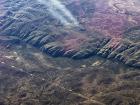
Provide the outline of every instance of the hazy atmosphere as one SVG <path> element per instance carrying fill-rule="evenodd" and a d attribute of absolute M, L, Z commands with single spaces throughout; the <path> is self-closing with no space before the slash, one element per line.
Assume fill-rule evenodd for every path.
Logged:
<path fill-rule="evenodd" d="M 0 0 L 0 105 L 140 105 L 140 0 Z"/>

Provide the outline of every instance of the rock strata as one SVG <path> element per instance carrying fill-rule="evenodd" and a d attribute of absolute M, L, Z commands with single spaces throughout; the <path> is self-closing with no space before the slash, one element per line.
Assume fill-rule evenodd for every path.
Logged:
<path fill-rule="evenodd" d="M 2 0 L 0 3 L 0 12 L 1 10 L 0 17 L 0 34 L 10 36 L 18 36 L 22 40 L 38 48 L 44 52 L 52 56 L 60 56 L 67 57 L 75 59 L 80 59 L 89 57 L 97 55 L 107 58 L 112 59 L 123 62 L 125 64 L 136 67 L 140 67 L 140 19 L 139 21 L 140 15 L 139 6 L 135 6 L 135 8 L 130 9 L 131 5 L 133 7 L 133 2 L 129 0 L 126 0 L 127 7 L 122 1 L 111 0 L 101 0 L 95 1 L 89 0 L 87 1 L 83 0 L 79 1 L 75 0 L 62 0 L 56 5 L 52 3 L 58 10 L 56 12 L 58 18 L 51 12 L 56 10 L 51 10 L 51 6 L 44 4 L 38 0 L 34 1 L 26 0 Z M 67 13 L 63 11 L 64 7 L 66 9 Z M 64 18 L 63 23 L 60 18 Z M 117 4 L 120 3 L 120 5 Z M 63 9 L 61 7 L 62 5 Z"/>

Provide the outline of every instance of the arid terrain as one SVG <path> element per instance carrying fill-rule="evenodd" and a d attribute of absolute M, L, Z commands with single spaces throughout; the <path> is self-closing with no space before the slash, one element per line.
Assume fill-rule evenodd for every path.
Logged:
<path fill-rule="evenodd" d="M 140 0 L 0 0 L 0 105 L 140 105 L 140 31 Z"/>

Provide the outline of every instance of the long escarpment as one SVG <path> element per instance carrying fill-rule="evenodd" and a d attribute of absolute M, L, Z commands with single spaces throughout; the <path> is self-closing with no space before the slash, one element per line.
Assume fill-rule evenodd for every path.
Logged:
<path fill-rule="evenodd" d="M 49 0 L 46 2 L 45 0 L 37 0 L 33 1 L 27 0 L 0 0 L 0 34 L 3 35 L 18 36 L 22 40 L 29 43 L 43 51 L 52 56 L 60 56 L 69 57 L 74 59 L 78 59 L 85 58 L 92 56 L 97 55 L 107 58 L 117 60 L 131 66 L 140 67 L 140 7 L 139 9 L 140 3 L 136 0 L 126 0 L 125 2 L 120 0 L 75 0 L 61 0 L 61 3 L 56 0 L 56 3 Z M 50 4 L 48 6 L 47 2 Z"/>

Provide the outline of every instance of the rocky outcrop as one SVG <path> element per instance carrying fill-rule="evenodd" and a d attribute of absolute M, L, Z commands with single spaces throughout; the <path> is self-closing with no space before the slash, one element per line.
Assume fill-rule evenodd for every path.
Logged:
<path fill-rule="evenodd" d="M 49 10 L 48 6 L 37 1 L 23 0 L 25 1 L 13 0 L 14 1 L 7 0 L 3 0 L 0 4 L 1 4 L 0 11 L 3 11 L 0 15 L 0 34 L 3 35 L 18 36 L 22 40 L 29 43 L 34 46 L 38 48 L 44 52 L 52 56 L 58 56 L 69 57 L 75 59 L 80 59 L 90 57 L 96 55 L 98 55 L 109 59 L 113 59 L 124 63 L 128 65 L 136 67 L 140 67 L 140 45 L 139 41 L 140 37 L 140 30 L 138 17 L 140 16 L 137 10 L 136 16 L 130 15 L 123 13 L 118 12 L 108 9 L 108 5 L 104 0 L 101 2 L 85 1 L 85 0 L 77 2 L 78 1 L 63 1 L 61 5 L 65 4 L 66 8 L 69 10 L 72 15 L 74 15 L 79 24 L 77 25 L 74 24 L 66 25 L 54 16 L 52 14 Z M 100 7 L 103 3 L 106 7 Z M 56 11 L 60 14 L 63 11 Z M 66 15 L 66 13 L 62 13 L 62 15 Z M 129 19 L 125 18 L 129 15 Z M 64 19 L 68 20 L 69 18 L 67 17 Z M 129 21 L 131 17 L 133 20 Z"/>
<path fill-rule="evenodd" d="M 140 101 L 140 73 L 139 69 L 132 67 L 128 67 L 120 63 L 105 59 L 101 57 L 92 57 L 87 59 L 77 60 L 70 59 L 61 57 L 57 59 L 46 55 L 46 54 L 41 52 L 37 49 L 33 47 L 28 44 L 21 42 L 13 45 L 13 37 L 6 37 L 2 36 L 1 41 L 3 40 L 3 43 L 0 43 L 0 101 L 0 105 L 17 105 L 21 104 L 26 105 L 44 105 L 48 104 L 57 105 L 139 105 Z M 126 48 L 125 46 L 121 48 Z M 103 42 L 107 42 L 110 40 L 106 41 Z"/>

